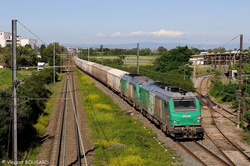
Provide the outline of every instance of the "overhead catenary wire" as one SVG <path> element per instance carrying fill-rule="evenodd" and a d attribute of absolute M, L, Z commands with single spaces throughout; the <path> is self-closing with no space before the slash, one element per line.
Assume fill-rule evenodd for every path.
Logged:
<path fill-rule="evenodd" d="M 45 47 L 46 46 L 48 45 L 40 38 L 34 33 L 24 25 L 19 21 L 17 19 L 17 22 L 21 25 L 32 34 L 39 40 L 43 43 L 44 43 Z"/>
<path fill-rule="evenodd" d="M 224 44 L 218 47 L 223 47 L 231 42 L 241 36 L 239 35 L 237 35 L 237 36 L 233 38 Z"/>

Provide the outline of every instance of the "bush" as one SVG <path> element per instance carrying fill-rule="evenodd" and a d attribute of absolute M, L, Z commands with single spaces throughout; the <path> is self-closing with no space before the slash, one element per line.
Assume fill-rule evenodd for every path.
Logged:
<path fill-rule="evenodd" d="M 98 94 L 89 94 L 86 98 L 87 100 L 92 101 L 99 101 L 100 97 Z"/>
<path fill-rule="evenodd" d="M 237 90 L 236 92 L 237 86 L 237 84 L 226 84 L 228 85 L 223 84 L 220 82 L 215 82 L 213 86 L 210 91 L 210 94 L 218 100 L 218 99 L 223 102 L 231 102 L 235 100 L 237 96 Z"/>
<path fill-rule="evenodd" d="M 250 110 L 246 112 L 245 111 L 244 117 L 246 120 L 248 124 L 247 129 L 249 132 L 250 130 Z"/>
<path fill-rule="evenodd" d="M 34 125 L 34 127 L 36 130 L 39 136 L 41 136 L 45 133 L 46 129 L 46 126 L 43 125 L 39 123 L 38 123 Z"/>
<path fill-rule="evenodd" d="M 128 155 L 130 156 L 124 156 L 126 157 L 119 156 L 112 159 L 111 160 L 110 164 L 107 166 L 118 166 L 116 165 L 123 166 L 143 166 L 145 162 L 140 156 Z"/>

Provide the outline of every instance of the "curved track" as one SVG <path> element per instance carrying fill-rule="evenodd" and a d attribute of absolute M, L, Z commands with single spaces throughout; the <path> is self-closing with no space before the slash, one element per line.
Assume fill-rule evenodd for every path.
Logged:
<path fill-rule="evenodd" d="M 211 140 L 216 147 L 220 152 L 223 157 L 230 165 L 245 165 L 245 163 L 249 163 L 250 165 L 250 157 L 246 154 L 243 152 L 243 148 L 239 147 L 239 145 L 237 145 L 228 138 L 219 127 L 215 121 L 219 120 L 214 118 L 219 115 L 218 114 L 222 116 L 222 118 L 226 119 L 229 121 L 227 123 L 231 122 L 234 126 L 236 124 L 234 119 L 236 119 L 235 115 L 231 112 L 215 104 L 211 99 L 208 94 L 207 88 L 203 88 L 208 86 L 209 78 L 204 77 L 201 83 L 200 88 L 198 92 L 202 105 L 209 111 L 206 111 L 206 121 L 203 125 L 204 130 L 205 128 L 206 138 Z M 235 159 L 235 155 L 237 156 Z M 219 109 L 215 109 L 218 108 L 219 107 Z M 238 159 L 241 158 L 241 160 Z"/>

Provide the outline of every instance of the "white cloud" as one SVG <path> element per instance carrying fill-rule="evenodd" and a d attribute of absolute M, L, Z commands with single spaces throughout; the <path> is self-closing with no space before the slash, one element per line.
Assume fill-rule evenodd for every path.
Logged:
<path fill-rule="evenodd" d="M 176 37 L 180 36 L 184 34 L 183 32 L 177 31 L 167 30 L 161 29 L 161 30 L 153 32 L 152 31 L 152 35 L 159 36 L 172 37 Z"/>
<path fill-rule="evenodd" d="M 161 29 L 162 30 L 152 32 L 148 32 L 138 31 L 132 32 L 129 34 L 123 34 L 120 32 L 118 32 L 110 34 L 106 34 L 100 33 L 95 36 L 100 37 L 118 37 L 135 36 L 147 36 L 164 37 L 178 37 L 184 34 L 184 32 L 176 31 Z"/>
<path fill-rule="evenodd" d="M 99 37 L 116 37 L 125 36 L 120 32 L 115 32 L 117 33 L 110 34 L 106 34 L 100 33 L 95 36 Z"/>
<path fill-rule="evenodd" d="M 133 32 L 128 35 L 130 36 L 134 36 L 143 35 L 147 35 L 151 32 L 136 31 L 138 32 Z"/>

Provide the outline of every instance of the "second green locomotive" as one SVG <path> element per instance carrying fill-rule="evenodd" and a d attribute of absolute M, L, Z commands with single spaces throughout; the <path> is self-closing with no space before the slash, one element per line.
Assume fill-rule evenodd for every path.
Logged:
<path fill-rule="evenodd" d="M 125 74 L 121 79 L 121 92 L 125 98 L 141 111 L 146 117 L 155 123 L 160 126 L 163 131 L 177 139 L 188 138 L 202 138 L 204 134 L 203 128 L 201 126 L 201 120 L 202 122 L 201 114 L 200 103 L 193 93 L 182 90 L 175 86 L 152 80 L 146 77 L 133 74 Z"/>

